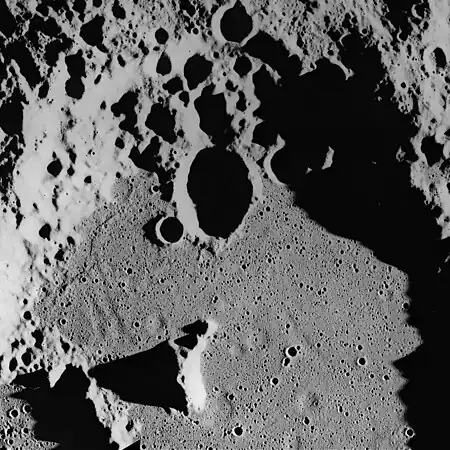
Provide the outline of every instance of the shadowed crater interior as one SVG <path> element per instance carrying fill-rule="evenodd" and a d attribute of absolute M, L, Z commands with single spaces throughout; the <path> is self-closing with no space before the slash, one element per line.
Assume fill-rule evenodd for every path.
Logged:
<path fill-rule="evenodd" d="M 129 91 L 122 95 L 119 101 L 111 105 L 111 111 L 115 117 L 123 117 L 119 124 L 119 128 L 123 131 L 127 131 L 137 139 L 139 138 L 139 132 L 137 126 L 137 115 L 135 109 L 138 103 L 138 93 L 131 91 Z"/>
<path fill-rule="evenodd" d="M 173 185 L 174 169 L 166 169 L 162 163 L 162 159 L 159 153 L 161 148 L 161 142 L 157 136 L 153 136 L 151 139 L 149 144 L 141 152 L 138 146 L 134 146 L 129 153 L 129 157 L 136 167 L 151 173 L 156 173 L 159 182 L 158 191 L 160 191 L 161 197 L 164 201 L 170 201 L 173 194 Z"/>
<path fill-rule="evenodd" d="M 86 73 L 85 62 L 83 55 L 82 50 L 78 50 L 78 52 L 74 54 L 65 57 L 65 61 L 69 75 L 69 79 L 66 81 L 65 86 L 66 94 L 71 97 L 75 99 L 80 100 L 84 94 L 85 88 L 82 79 L 86 77 Z"/>
<path fill-rule="evenodd" d="M 253 191 L 252 184 L 248 177 L 249 173 L 245 164 L 238 154 L 219 147 L 202 149 L 196 156 L 190 168 L 187 185 L 188 193 L 196 208 L 200 228 L 208 235 L 216 237 L 227 238 L 235 231 L 242 221 L 250 205 Z"/>
<path fill-rule="evenodd" d="M 145 122 L 146 127 L 153 131 L 156 134 L 168 143 L 173 144 L 176 142 L 177 137 L 175 133 L 175 128 L 176 124 L 175 119 L 175 114 L 168 106 L 158 103 L 153 104 Z"/>
<path fill-rule="evenodd" d="M 159 230 L 161 236 L 166 242 L 171 243 L 176 243 L 182 238 L 184 229 L 183 224 L 175 217 L 167 217 L 160 223 Z"/>
<path fill-rule="evenodd" d="M 385 19 L 389 21 L 395 28 L 400 30 L 399 37 L 402 40 L 406 40 L 413 30 L 415 26 L 419 25 L 422 18 L 425 18 L 429 12 L 429 6 L 427 0 L 383 0 L 385 8 Z"/>
<path fill-rule="evenodd" d="M 194 90 L 203 82 L 209 77 L 212 71 L 213 63 L 205 58 L 204 56 L 199 54 L 195 54 L 187 59 L 184 65 L 183 70 L 183 74 L 186 80 L 189 90 Z"/>
<path fill-rule="evenodd" d="M 194 102 L 194 106 L 199 116 L 199 126 L 210 138 L 212 142 L 216 145 L 220 143 L 225 145 L 232 141 L 233 133 L 231 126 L 232 117 L 227 114 L 225 97 L 223 93 L 213 94 L 214 86 L 208 86 L 203 89 L 202 93 Z"/>
<path fill-rule="evenodd" d="M 240 43 L 251 33 L 253 26 L 252 19 L 240 1 L 236 1 L 234 5 L 224 13 L 220 21 L 220 31 L 225 39 L 230 42 Z"/>

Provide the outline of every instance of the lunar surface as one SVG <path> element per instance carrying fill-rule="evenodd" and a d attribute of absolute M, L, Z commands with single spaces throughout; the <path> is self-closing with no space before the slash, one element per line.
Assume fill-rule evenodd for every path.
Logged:
<path fill-rule="evenodd" d="M 450 151 L 449 68 L 450 4 L 441 0 L 0 0 L 0 450 L 252 450 L 377 450 L 440 449 L 445 441 L 445 367 L 437 364 L 446 353 L 447 305 L 450 275 Z"/>

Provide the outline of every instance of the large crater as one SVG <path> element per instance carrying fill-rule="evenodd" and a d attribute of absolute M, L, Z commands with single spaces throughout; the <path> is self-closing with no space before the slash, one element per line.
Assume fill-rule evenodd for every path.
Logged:
<path fill-rule="evenodd" d="M 200 228 L 207 234 L 211 236 L 226 239 L 238 228 L 250 206 L 253 191 L 252 184 L 249 178 L 249 172 L 241 157 L 237 154 L 222 148 L 213 147 L 201 150 L 196 156 L 191 165 L 187 185 L 187 191 L 196 208 Z"/>

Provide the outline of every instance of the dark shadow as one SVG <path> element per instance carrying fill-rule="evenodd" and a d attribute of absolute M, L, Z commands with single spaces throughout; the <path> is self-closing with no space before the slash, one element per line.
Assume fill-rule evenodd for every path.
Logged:
<path fill-rule="evenodd" d="M 173 342 L 179 346 L 184 347 L 190 350 L 194 349 L 198 343 L 198 336 L 191 334 L 192 335 L 188 335 L 178 338 Z"/>
<path fill-rule="evenodd" d="M 147 117 L 144 125 L 169 144 L 173 144 L 177 141 L 177 136 L 175 132 L 176 123 L 175 118 L 175 113 L 167 105 L 160 103 L 154 103 L 151 108 L 150 112 Z"/>
<path fill-rule="evenodd" d="M 117 394 L 122 400 L 133 403 L 161 407 L 169 414 L 171 408 L 187 414 L 187 403 L 184 390 L 178 382 L 179 366 L 175 351 L 166 341 L 149 350 L 114 361 L 96 366 L 89 371 L 89 375 L 96 379 L 99 386 L 110 390 Z"/>
<path fill-rule="evenodd" d="M 168 54 L 164 52 L 160 56 L 157 63 L 156 68 L 156 73 L 157 73 L 162 76 L 169 75 L 172 70 L 172 65 L 171 60 Z"/>
<path fill-rule="evenodd" d="M 177 75 L 162 85 L 162 88 L 167 91 L 170 95 L 174 95 L 179 92 L 183 90 L 183 82 L 181 78 Z"/>
<path fill-rule="evenodd" d="M 219 25 L 221 33 L 226 40 L 230 42 L 240 43 L 251 33 L 253 26 L 253 22 L 251 17 L 247 12 L 245 6 L 238 0 L 233 6 L 225 11 L 220 20 L 220 25 Z"/>
<path fill-rule="evenodd" d="M 18 375 L 12 383 L 25 389 L 10 396 L 28 402 L 32 409 L 32 416 L 36 423 L 33 430 L 35 439 L 40 441 L 55 442 L 58 450 L 117 450 L 120 446 L 109 443 L 110 433 L 98 420 L 93 402 L 86 398 L 90 381 L 81 368 L 68 365 L 54 387 L 50 387 L 48 374 L 44 369 L 28 374 Z M 88 376 L 94 378 L 99 386 L 112 391 L 124 401 L 144 405 L 162 407 L 169 415 L 172 408 L 188 415 L 186 395 L 182 387 L 177 380 L 180 369 L 176 353 L 167 340 L 149 350 L 94 367 L 88 371 Z M 197 335 L 191 333 L 203 333 L 202 322 L 198 321 L 185 327 L 188 334 L 176 340 L 177 345 L 193 350 L 198 341 Z M 139 449 L 140 445 L 138 440 L 127 448 L 131 449 Z"/>
<path fill-rule="evenodd" d="M 238 228 L 247 212 L 252 200 L 253 187 L 249 177 L 248 169 L 238 154 L 227 150 L 223 147 L 210 147 L 198 152 L 190 167 L 187 184 L 187 192 L 195 205 L 200 228 L 208 235 L 218 237 L 227 238 Z M 233 174 L 233 183 L 230 183 L 230 174 Z"/>
<path fill-rule="evenodd" d="M 107 54 L 107 50 L 103 42 L 104 38 L 103 29 L 105 22 L 105 18 L 101 15 L 97 15 L 90 20 L 90 21 L 83 24 L 80 29 L 80 37 L 85 41 L 88 46 L 96 47 L 100 51 Z"/>
<path fill-rule="evenodd" d="M 167 242 L 171 243 L 175 243 L 179 241 L 183 235 L 184 229 L 183 224 L 175 217 L 166 217 L 161 223 L 159 229 L 160 234 L 163 239 Z"/>
<path fill-rule="evenodd" d="M 209 328 L 208 323 L 199 319 L 197 320 L 191 324 L 187 325 L 182 328 L 182 331 L 188 334 L 193 334 L 201 336 L 206 334 Z"/>
<path fill-rule="evenodd" d="M 2 102 L 0 109 L 0 127 L 6 135 L 21 137 L 23 124 L 23 114 L 24 104 L 26 104 L 26 100 L 23 94 L 17 89 L 15 89 L 7 100 Z"/>
<path fill-rule="evenodd" d="M 0 0 L 0 31 L 6 38 L 10 38 L 16 30 L 17 24 L 16 20 L 14 16 L 11 12 L 5 0 Z"/>
<path fill-rule="evenodd" d="M 440 228 L 436 224 L 436 213 L 427 205 L 421 192 L 410 185 L 410 163 L 417 159 L 409 140 L 418 132 L 412 117 L 401 114 L 392 100 L 394 90 L 384 78 L 385 72 L 379 52 L 352 29 L 339 45 L 341 62 L 355 73 L 347 79 L 342 69 L 325 59 L 318 62 L 316 69 L 298 77 L 297 66 L 291 72 L 288 53 L 279 51 L 279 42 L 267 46 L 268 36 L 256 38 L 245 46 L 251 56 L 260 57 L 276 71 L 280 70 L 281 79 L 276 84 L 264 67 L 254 74 L 255 94 L 262 103 L 255 113 L 283 138 L 285 145 L 272 159 L 272 171 L 295 193 L 295 204 L 307 212 L 312 219 L 334 234 L 358 241 L 373 251 L 378 259 L 405 272 L 409 278 L 408 296 L 412 299 L 408 323 L 417 327 L 424 342 L 416 351 L 396 362 L 395 366 L 408 381 L 399 394 L 406 407 L 406 421 L 415 431 L 416 435 L 409 443 L 412 449 L 431 448 L 441 438 L 436 431 L 440 416 L 438 402 L 442 385 L 436 381 L 441 377 L 436 362 L 443 349 L 443 309 L 449 268 L 443 266 L 450 245 L 440 240 Z M 329 148 L 335 151 L 331 168 L 322 169 Z M 267 44 L 258 47 L 258 39 Z"/>
<path fill-rule="evenodd" d="M 428 1 L 424 0 L 383 0 L 386 10 L 386 14 L 383 16 L 398 30 L 400 30 L 399 37 L 401 40 L 405 40 L 409 37 L 413 30 L 414 25 L 419 25 L 422 19 L 428 15 L 429 9 Z M 411 13 L 414 9 L 414 15 Z"/>
<path fill-rule="evenodd" d="M 17 375 L 12 384 L 24 387 L 28 389 L 50 388 L 50 385 L 48 377 L 48 373 L 43 368 L 34 372 L 25 374 Z"/>
<path fill-rule="evenodd" d="M 119 124 L 119 130 L 125 131 L 129 133 L 139 142 L 141 139 L 137 126 L 137 114 L 135 110 L 138 103 L 138 93 L 131 91 L 127 91 L 117 102 L 111 105 L 111 111 L 116 118 L 121 117 L 122 119 Z"/>
<path fill-rule="evenodd" d="M 188 88 L 190 91 L 194 90 L 210 76 L 212 71 L 213 63 L 205 58 L 203 55 L 198 54 L 194 54 L 187 59 L 184 65 L 183 70 L 183 74 L 187 84 Z"/>
<path fill-rule="evenodd" d="M 94 405 L 86 396 L 90 382 L 82 370 L 69 364 L 53 388 L 50 388 L 47 371 L 41 370 L 34 373 L 17 376 L 13 384 L 21 386 L 25 389 L 11 396 L 29 403 L 32 409 L 32 417 L 36 422 L 33 430 L 35 439 L 39 441 L 56 442 L 58 450 L 110 450 L 119 449 L 118 445 L 109 443 L 110 433 L 100 422 L 97 417 Z"/>
<path fill-rule="evenodd" d="M 160 184 L 159 188 L 161 195 L 161 199 L 168 202 L 171 200 L 173 193 L 173 181 L 175 170 L 173 169 L 167 169 L 161 164 L 162 159 L 159 153 L 161 146 L 160 140 L 157 136 L 153 136 L 149 143 L 141 153 L 138 146 L 134 146 L 129 153 L 129 157 L 135 166 L 150 173 L 156 173 Z"/>
<path fill-rule="evenodd" d="M 201 95 L 193 103 L 199 117 L 199 126 L 202 131 L 209 136 L 212 143 L 217 146 L 220 145 L 225 147 L 233 141 L 234 136 L 234 132 L 231 127 L 232 117 L 227 114 L 225 97 L 223 93 L 213 95 L 214 85 L 209 85 L 203 89 Z"/>

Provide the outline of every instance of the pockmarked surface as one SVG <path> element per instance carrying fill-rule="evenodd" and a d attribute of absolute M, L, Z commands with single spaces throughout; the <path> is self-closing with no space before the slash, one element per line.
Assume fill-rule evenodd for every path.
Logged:
<path fill-rule="evenodd" d="M 442 374 L 436 363 L 444 352 L 445 308 L 449 269 L 450 203 L 448 73 L 450 5 L 438 0 L 313 1 L 209 0 L 142 1 L 138 0 L 0 0 L 0 450 L 212 449 L 355 450 L 436 448 L 441 439 Z"/>

